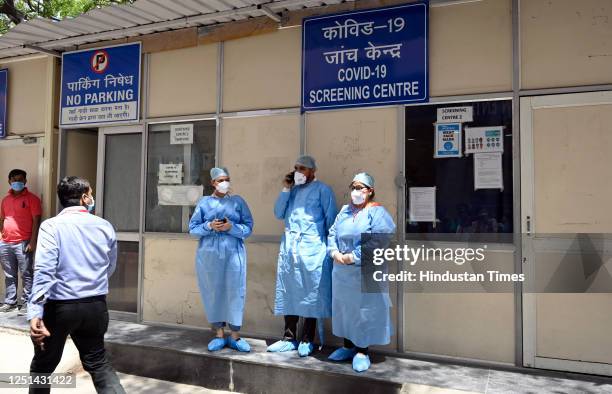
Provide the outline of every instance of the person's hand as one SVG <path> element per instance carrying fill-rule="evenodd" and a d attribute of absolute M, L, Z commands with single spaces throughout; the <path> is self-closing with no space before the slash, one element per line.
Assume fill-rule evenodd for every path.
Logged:
<path fill-rule="evenodd" d="M 25 251 L 25 253 L 35 253 L 36 247 L 35 243 L 31 243 L 31 242 L 26 246 Z"/>
<path fill-rule="evenodd" d="M 294 182 L 293 180 L 294 178 L 294 173 L 293 171 L 289 173 L 285 175 L 285 176 L 283 179 L 283 185 L 284 187 L 289 189 L 293 186 Z"/>
<path fill-rule="evenodd" d="M 340 264 L 344 264 L 343 259 L 343 254 L 338 251 L 335 251 L 332 256 L 334 260 L 334 262 Z"/>
<path fill-rule="evenodd" d="M 224 222 L 220 222 L 221 224 L 219 228 L 221 229 L 218 231 L 223 231 L 223 232 L 231 230 L 232 224 L 229 219 L 225 218 L 227 220 Z"/>
<path fill-rule="evenodd" d="M 30 322 L 30 334 L 32 342 L 37 346 L 43 351 L 45 350 L 44 343 L 44 338 L 51 335 L 45 326 L 43 320 L 39 318 L 33 318 Z"/>
<path fill-rule="evenodd" d="M 222 231 L 221 228 L 223 224 L 220 220 L 216 219 L 211 222 L 210 226 L 213 231 L 218 231 L 216 232 Z"/>
<path fill-rule="evenodd" d="M 348 265 L 353 263 L 353 261 L 352 254 L 348 253 L 350 254 L 346 254 L 342 255 L 342 260 L 343 264 Z"/>

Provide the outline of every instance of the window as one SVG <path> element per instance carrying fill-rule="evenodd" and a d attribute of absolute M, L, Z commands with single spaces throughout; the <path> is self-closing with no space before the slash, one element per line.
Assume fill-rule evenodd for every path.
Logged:
<path fill-rule="evenodd" d="M 216 123 L 213 119 L 204 121 L 180 122 L 150 125 L 148 133 L 147 160 L 146 217 L 145 228 L 147 232 L 158 232 L 183 233 L 188 232 L 188 223 L 197 201 L 204 194 L 212 194 L 209 171 L 215 164 Z M 194 142 L 190 142 L 192 136 Z"/>
<path fill-rule="evenodd" d="M 440 233 L 458 234 L 447 240 L 502 242 L 512 242 L 513 220 L 512 134 L 512 100 L 491 101 L 415 106 L 406 107 L 406 194 L 407 207 L 410 206 L 410 187 L 435 187 L 435 222 L 410 221 L 410 209 L 406 210 L 407 214 L 406 231 L 408 235 Z M 466 154 L 466 128 L 502 126 L 503 150 L 501 156 L 502 188 L 486 188 L 475 190 L 474 153 Z M 438 109 L 446 107 L 472 107 L 474 121 L 461 124 L 462 157 L 434 158 L 435 140 L 434 125 L 437 121 Z M 443 238 L 429 235 L 425 238 Z"/>

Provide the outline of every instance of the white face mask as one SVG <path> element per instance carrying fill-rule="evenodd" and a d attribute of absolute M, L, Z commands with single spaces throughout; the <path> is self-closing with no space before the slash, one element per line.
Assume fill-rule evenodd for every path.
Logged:
<path fill-rule="evenodd" d="M 229 191 L 230 187 L 230 182 L 228 181 L 223 181 L 216 185 L 216 189 L 219 193 L 224 194 L 225 194 Z"/>
<path fill-rule="evenodd" d="M 364 203 L 366 199 L 366 194 L 362 192 L 364 191 L 358 190 L 353 190 L 351 193 L 351 199 L 353 204 L 356 205 L 360 205 Z"/>
<path fill-rule="evenodd" d="M 294 181 L 295 185 L 302 185 L 306 183 L 307 179 L 307 177 L 303 174 L 297 171 L 296 171 L 294 175 Z"/>

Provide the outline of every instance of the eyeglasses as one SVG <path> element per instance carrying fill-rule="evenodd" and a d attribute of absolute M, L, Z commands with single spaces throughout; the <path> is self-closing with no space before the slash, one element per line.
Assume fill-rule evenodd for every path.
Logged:
<path fill-rule="evenodd" d="M 351 185 L 349 187 L 351 191 L 355 190 L 359 190 L 360 191 L 364 189 L 369 189 L 368 187 L 359 185 Z"/>
<path fill-rule="evenodd" d="M 295 167 L 294 165 L 294 169 L 297 171 L 301 171 L 300 172 L 304 171 L 309 170 L 309 168 L 302 166 L 300 166 L 296 165 Z"/>

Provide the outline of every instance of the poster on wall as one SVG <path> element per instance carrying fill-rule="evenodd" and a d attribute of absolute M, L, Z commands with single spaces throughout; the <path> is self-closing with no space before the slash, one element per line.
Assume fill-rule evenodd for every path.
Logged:
<path fill-rule="evenodd" d="M 174 145 L 179 144 L 193 144 L 193 133 L 194 127 L 193 122 L 189 124 L 172 124 L 170 132 L 170 144 Z"/>
<path fill-rule="evenodd" d="M 203 185 L 158 185 L 157 189 L 158 193 L 158 205 L 184 206 L 195 206 L 203 194 Z"/>
<path fill-rule="evenodd" d="M 183 164 L 167 164 L 159 163 L 158 182 L 160 184 L 182 184 L 183 170 Z"/>
<path fill-rule="evenodd" d="M 465 154 L 474 153 L 504 152 L 503 136 L 503 126 L 495 126 L 491 127 L 465 127 Z"/>
<path fill-rule="evenodd" d="M 501 152 L 495 152 L 491 153 L 478 153 L 474 154 L 474 190 L 485 189 L 498 189 L 503 190 L 502 154 Z"/>
<path fill-rule="evenodd" d="M 427 102 L 429 97 L 428 76 L 428 1 L 418 1 L 406 5 L 307 18 L 303 20 L 302 52 L 302 112 L 315 110 L 406 103 Z"/>
<path fill-rule="evenodd" d="M 101 48 L 62 53 L 62 70 L 60 120 L 60 127 L 91 125 L 102 125 L 135 122 L 139 120 L 140 100 L 141 60 L 141 43 L 132 43 Z"/>
<path fill-rule="evenodd" d="M 5 138 L 7 135 L 7 127 L 6 129 L 7 121 L 7 112 L 8 90 L 8 69 L 2 69 L 0 72 L 0 134 L 0 138 Z"/>
<path fill-rule="evenodd" d="M 462 136 L 462 123 L 434 123 L 435 135 L 435 144 L 434 158 L 441 158 L 462 157 L 462 150 L 461 146 Z"/>
<path fill-rule="evenodd" d="M 409 220 L 412 222 L 431 222 L 435 224 L 436 218 L 436 187 L 409 187 Z"/>

